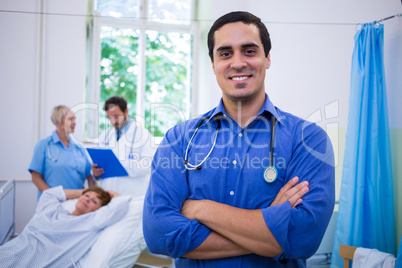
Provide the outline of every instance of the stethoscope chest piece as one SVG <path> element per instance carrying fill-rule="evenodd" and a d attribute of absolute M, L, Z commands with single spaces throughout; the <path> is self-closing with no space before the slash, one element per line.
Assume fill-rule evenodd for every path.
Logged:
<path fill-rule="evenodd" d="M 265 169 L 264 174 L 264 180 L 268 183 L 272 183 L 276 180 L 277 176 L 277 169 L 273 166 L 269 166 Z"/>

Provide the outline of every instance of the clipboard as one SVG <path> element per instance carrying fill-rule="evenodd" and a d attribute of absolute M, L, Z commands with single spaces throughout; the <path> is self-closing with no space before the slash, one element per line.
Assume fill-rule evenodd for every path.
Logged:
<path fill-rule="evenodd" d="M 87 151 L 92 160 L 93 163 L 97 164 L 97 168 L 104 168 L 104 173 L 99 177 L 102 179 L 113 177 L 128 176 L 127 172 L 111 149 L 88 148 L 86 148 Z"/>

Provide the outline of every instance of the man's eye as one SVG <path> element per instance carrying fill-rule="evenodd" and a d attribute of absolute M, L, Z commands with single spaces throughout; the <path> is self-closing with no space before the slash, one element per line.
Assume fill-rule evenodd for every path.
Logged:
<path fill-rule="evenodd" d="M 228 52 L 223 52 L 219 55 L 222 57 L 229 57 L 230 55 L 230 53 Z"/>
<path fill-rule="evenodd" d="M 254 54 L 255 52 L 255 50 L 249 49 L 250 50 L 246 50 L 245 53 L 248 54 Z"/>

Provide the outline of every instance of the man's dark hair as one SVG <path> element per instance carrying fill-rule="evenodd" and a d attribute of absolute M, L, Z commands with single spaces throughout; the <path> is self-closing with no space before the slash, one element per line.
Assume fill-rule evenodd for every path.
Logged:
<path fill-rule="evenodd" d="M 265 56 L 267 57 L 269 52 L 271 48 L 271 42 L 269 34 L 267 29 L 261 19 L 250 13 L 241 11 L 235 11 L 237 12 L 232 12 L 224 15 L 217 19 L 212 26 L 208 34 L 208 42 L 209 56 L 213 62 L 213 51 L 215 42 L 214 37 L 214 33 L 218 30 L 223 26 L 229 23 L 240 22 L 247 24 L 252 24 L 256 26 L 259 30 L 260 36 L 261 41 L 263 45 Z"/>
<path fill-rule="evenodd" d="M 104 105 L 103 110 L 106 111 L 110 110 L 111 108 L 115 106 L 119 106 L 120 110 L 124 113 L 126 111 L 127 107 L 127 102 L 124 98 L 117 96 L 113 96 L 106 100 L 106 101 Z"/>

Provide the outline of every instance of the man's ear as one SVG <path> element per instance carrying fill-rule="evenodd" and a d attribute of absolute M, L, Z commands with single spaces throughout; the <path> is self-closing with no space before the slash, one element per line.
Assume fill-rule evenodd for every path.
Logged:
<path fill-rule="evenodd" d="M 128 116 L 128 114 L 129 110 L 130 109 L 126 108 L 125 113 L 124 113 L 127 118 Z"/>
<path fill-rule="evenodd" d="M 266 69 L 269 69 L 271 64 L 270 55 L 270 53 L 268 53 L 267 58 L 267 62 Z"/>
<path fill-rule="evenodd" d="M 215 71 L 214 63 L 212 59 L 211 62 L 211 63 L 214 74 L 216 74 Z"/>

